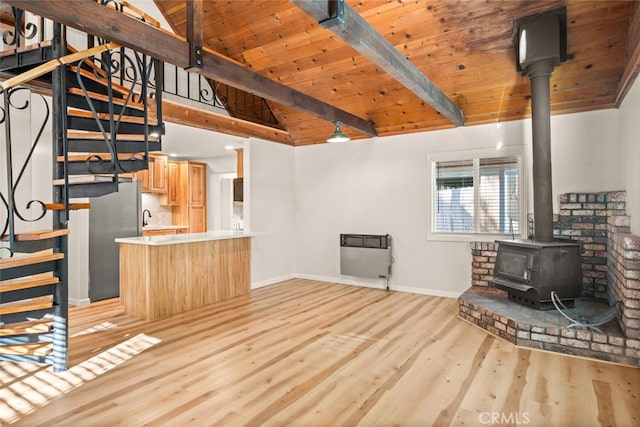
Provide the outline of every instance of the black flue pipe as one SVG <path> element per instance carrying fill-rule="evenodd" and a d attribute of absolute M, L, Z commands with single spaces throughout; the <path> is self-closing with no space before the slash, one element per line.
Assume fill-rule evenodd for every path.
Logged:
<path fill-rule="evenodd" d="M 534 240 L 542 242 L 553 242 L 553 210 L 551 146 L 550 121 L 550 77 L 554 67 L 554 59 L 546 59 L 532 63 L 524 70 L 531 80 L 532 123 L 533 181 L 534 205 Z"/>

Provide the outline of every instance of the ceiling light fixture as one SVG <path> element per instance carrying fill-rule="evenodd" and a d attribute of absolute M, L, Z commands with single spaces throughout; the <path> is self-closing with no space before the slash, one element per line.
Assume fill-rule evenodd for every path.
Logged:
<path fill-rule="evenodd" d="M 350 137 L 341 131 L 341 121 L 334 121 L 335 129 L 333 133 L 327 138 L 327 142 L 331 143 L 344 142 L 350 141 Z"/>

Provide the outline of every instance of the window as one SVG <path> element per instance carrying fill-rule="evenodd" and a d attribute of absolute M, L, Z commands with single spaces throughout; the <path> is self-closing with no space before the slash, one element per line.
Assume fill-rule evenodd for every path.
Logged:
<path fill-rule="evenodd" d="M 432 185 L 432 233 L 463 234 L 520 235 L 521 225 L 520 156 L 490 157 L 478 157 L 465 160 L 431 161 Z"/>

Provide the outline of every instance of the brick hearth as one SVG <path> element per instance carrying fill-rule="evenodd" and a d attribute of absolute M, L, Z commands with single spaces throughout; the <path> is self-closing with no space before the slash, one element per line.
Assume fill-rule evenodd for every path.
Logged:
<path fill-rule="evenodd" d="M 640 237 L 629 233 L 629 218 L 625 213 L 625 192 L 596 193 L 563 194 L 560 198 L 560 214 L 554 216 L 554 235 L 562 237 L 569 237 L 582 242 L 584 251 L 582 258 L 583 283 L 582 296 L 576 303 L 575 311 L 595 313 L 605 311 L 609 305 L 609 301 L 620 301 L 621 312 L 618 318 L 601 327 L 602 333 L 585 328 L 567 328 L 570 322 L 555 310 L 539 311 L 508 300 L 506 292 L 490 287 L 498 244 L 486 242 L 471 242 L 472 260 L 472 286 L 459 299 L 459 317 L 476 325 L 516 345 L 599 359 L 636 366 L 640 366 Z"/>

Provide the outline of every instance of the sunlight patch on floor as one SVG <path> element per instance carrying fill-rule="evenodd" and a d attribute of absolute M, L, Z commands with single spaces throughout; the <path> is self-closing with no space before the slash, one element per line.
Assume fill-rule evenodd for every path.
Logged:
<path fill-rule="evenodd" d="M 99 324 L 89 328 L 83 330 L 70 336 L 71 337 L 75 337 L 89 334 L 116 328 L 118 327 L 118 325 L 111 322 L 106 321 Z"/>
<path fill-rule="evenodd" d="M 2 387 L 0 391 L 0 425 L 13 422 L 25 415 L 47 404 L 52 399 L 70 391 L 118 366 L 149 348 L 162 341 L 144 334 L 139 334 L 61 373 L 54 373 L 51 367 L 26 363 L 0 362 L 0 383 Z"/>

